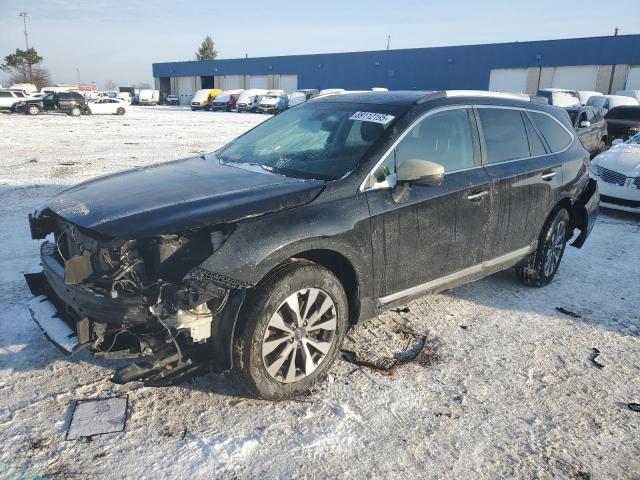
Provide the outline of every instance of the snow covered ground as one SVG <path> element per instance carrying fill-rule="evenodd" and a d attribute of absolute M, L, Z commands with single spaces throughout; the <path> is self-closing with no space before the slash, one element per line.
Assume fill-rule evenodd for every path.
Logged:
<path fill-rule="evenodd" d="M 411 331 L 427 337 L 428 361 L 407 362 L 388 374 L 339 360 L 313 394 L 295 401 L 272 403 L 242 397 L 229 378 L 212 373 L 180 386 L 156 389 L 134 384 L 119 386 L 108 382 L 114 364 L 83 353 L 74 358 L 65 357 L 46 340 L 31 319 L 25 306 L 30 297 L 21 274 L 38 270 L 37 242 L 30 240 L 26 215 L 65 186 L 102 174 L 212 150 L 268 117 L 250 114 L 195 112 L 176 107 L 135 107 L 127 116 L 83 116 L 79 118 L 51 114 L 32 117 L 0 113 L 0 478 L 336 478 L 495 478 L 640 479 L 640 414 L 627 409 L 627 402 L 640 402 L 640 219 L 636 216 L 603 211 L 589 241 L 581 251 L 569 247 L 554 283 L 545 289 L 530 289 L 516 282 L 511 271 L 438 295 L 428 296 L 356 328 L 348 343 L 354 350 L 374 343 L 383 351 L 396 345 L 398 332 Z M 64 440 L 74 399 L 96 398 L 121 393 L 129 395 L 129 418 L 124 432 L 93 437 L 90 442 Z M 595 346 L 605 368 L 597 368 L 588 359 Z M 555 310 L 557 306 L 578 314 L 578 319 Z"/>

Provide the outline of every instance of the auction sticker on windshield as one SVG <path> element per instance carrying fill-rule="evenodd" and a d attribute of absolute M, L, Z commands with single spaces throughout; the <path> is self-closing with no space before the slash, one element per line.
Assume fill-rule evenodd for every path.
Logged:
<path fill-rule="evenodd" d="M 385 114 L 370 112 L 356 112 L 349 118 L 350 120 L 370 122 L 379 123 L 385 125 L 392 121 L 395 117 L 393 115 Z"/>

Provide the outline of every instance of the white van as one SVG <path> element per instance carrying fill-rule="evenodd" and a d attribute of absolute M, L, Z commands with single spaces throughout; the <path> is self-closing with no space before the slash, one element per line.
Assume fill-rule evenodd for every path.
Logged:
<path fill-rule="evenodd" d="M 139 95 L 138 103 L 141 105 L 157 105 L 159 101 L 159 91 L 150 89 L 141 89 Z"/>
<path fill-rule="evenodd" d="M 263 96 L 267 94 L 267 90 L 261 89 L 249 89 L 243 91 L 240 95 L 238 99 L 236 104 L 236 108 L 237 112 L 243 112 L 248 111 L 255 112 Z"/>
<path fill-rule="evenodd" d="M 546 88 L 538 90 L 537 95 L 536 96 L 546 98 L 549 104 L 560 107 L 568 107 L 579 106 L 581 102 L 577 92 L 576 91 L 556 88 Z"/>
<path fill-rule="evenodd" d="M 640 102 L 640 90 L 622 90 L 616 92 L 616 95 L 623 96 L 625 96 L 633 98 Z"/>
<path fill-rule="evenodd" d="M 131 92 L 118 92 L 116 98 L 121 100 L 129 104 L 133 103 L 132 102 Z"/>

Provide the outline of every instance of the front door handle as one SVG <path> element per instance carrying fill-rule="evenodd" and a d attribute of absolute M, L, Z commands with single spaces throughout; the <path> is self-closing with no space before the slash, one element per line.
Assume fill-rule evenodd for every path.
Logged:
<path fill-rule="evenodd" d="M 552 178 L 556 176 L 557 172 L 555 171 L 546 171 L 541 174 L 541 178 L 546 181 L 550 181 Z"/>
<path fill-rule="evenodd" d="M 467 198 L 470 201 L 475 202 L 480 200 L 483 198 L 488 195 L 488 191 L 484 190 L 486 191 L 475 192 L 468 195 Z"/>

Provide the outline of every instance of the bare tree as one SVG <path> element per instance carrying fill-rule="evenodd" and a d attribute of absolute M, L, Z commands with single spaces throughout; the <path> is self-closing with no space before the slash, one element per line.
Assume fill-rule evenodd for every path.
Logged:
<path fill-rule="evenodd" d="M 118 86 L 113 80 L 107 80 L 104 85 L 105 90 L 109 90 L 114 91 L 112 90 L 117 90 Z"/>

